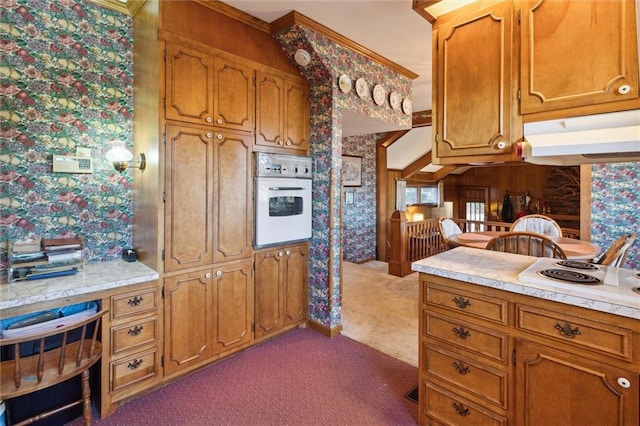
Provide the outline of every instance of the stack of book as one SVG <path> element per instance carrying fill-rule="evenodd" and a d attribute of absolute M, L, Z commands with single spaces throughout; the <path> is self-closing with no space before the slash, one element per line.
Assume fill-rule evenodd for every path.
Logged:
<path fill-rule="evenodd" d="M 84 241 L 80 238 L 66 238 L 64 239 L 51 239 L 16 241 L 12 244 L 12 248 L 9 257 L 9 281 L 28 280 L 47 278 L 75 274 L 84 267 Z"/>

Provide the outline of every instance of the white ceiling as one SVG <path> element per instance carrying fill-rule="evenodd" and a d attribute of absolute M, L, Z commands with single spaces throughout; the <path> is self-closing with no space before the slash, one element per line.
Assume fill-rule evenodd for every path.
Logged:
<path fill-rule="evenodd" d="M 294 10 L 310 18 L 378 54 L 420 75 L 413 81 L 412 100 L 413 111 L 431 110 L 431 24 L 411 9 L 413 0 L 222 0 L 227 4 L 269 23 Z M 402 169 L 427 152 L 431 150 L 431 127 L 412 130 L 388 148 L 388 168 Z M 343 128 L 343 136 L 374 133 L 386 130 L 384 124 L 377 120 L 363 118 L 355 115 L 344 117 Z M 431 166 L 427 171 L 436 171 L 439 166 Z"/>

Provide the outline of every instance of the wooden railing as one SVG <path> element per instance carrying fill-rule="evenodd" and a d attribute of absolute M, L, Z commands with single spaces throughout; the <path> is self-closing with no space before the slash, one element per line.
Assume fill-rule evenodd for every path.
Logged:
<path fill-rule="evenodd" d="M 445 251 L 439 231 L 437 218 L 411 222 L 407 222 L 405 212 L 395 211 L 392 216 L 390 230 L 390 253 L 388 265 L 388 273 L 397 276 L 405 276 L 411 273 L 411 263 L 417 260 L 425 258 Z M 505 222 L 480 221 L 452 218 L 464 232 L 495 231 L 509 231 L 512 224 Z M 570 228 L 562 228 L 564 237 L 580 239 L 579 230 Z"/>

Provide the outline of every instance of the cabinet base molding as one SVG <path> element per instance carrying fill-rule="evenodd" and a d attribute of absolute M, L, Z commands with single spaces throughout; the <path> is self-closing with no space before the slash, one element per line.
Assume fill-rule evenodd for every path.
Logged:
<path fill-rule="evenodd" d="M 308 322 L 309 329 L 310 328 L 328 337 L 334 337 L 340 334 L 343 328 L 341 324 L 331 328 L 317 322 L 310 320 Z"/>

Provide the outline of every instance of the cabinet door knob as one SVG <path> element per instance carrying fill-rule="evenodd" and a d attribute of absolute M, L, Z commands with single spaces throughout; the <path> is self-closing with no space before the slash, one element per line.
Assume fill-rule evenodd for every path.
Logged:
<path fill-rule="evenodd" d="M 505 148 L 506 146 L 506 142 L 502 141 L 498 142 L 496 146 L 497 146 L 497 148 L 501 150 Z"/>
<path fill-rule="evenodd" d="M 283 141 L 281 140 L 279 140 L 277 141 L 278 145 L 283 145 Z"/>
<path fill-rule="evenodd" d="M 629 85 L 623 85 L 618 88 L 618 93 L 622 95 L 625 95 L 631 92 L 631 86 Z"/>
<path fill-rule="evenodd" d="M 207 272 L 205 275 L 205 278 L 209 279 L 212 276 L 211 273 Z"/>
<path fill-rule="evenodd" d="M 617 380 L 617 383 L 623 388 L 627 389 L 631 387 L 631 383 L 629 379 L 623 377 L 619 377 Z"/>
<path fill-rule="evenodd" d="M 286 250 L 285 254 L 287 255 L 285 256 L 290 256 L 291 255 L 291 251 L 290 250 Z"/>
<path fill-rule="evenodd" d="M 278 251 L 278 256 L 281 257 L 283 256 L 283 252 L 281 250 L 279 253 Z"/>
<path fill-rule="evenodd" d="M 223 139 L 223 135 L 221 134 L 217 134 L 216 137 L 218 140 L 222 140 Z"/>
<path fill-rule="evenodd" d="M 211 132 L 208 132 L 206 135 L 207 138 L 211 138 L 213 136 Z"/>
<path fill-rule="evenodd" d="M 225 121 L 221 118 L 218 118 L 217 120 L 217 124 L 223 124 L 224 122 Z"/>
<path fill-rule="evenodd" d="M 216 271 L 216 276 L 219 277 L 223 275 L 221 274 L 223 274 L 221 270 L 217 270 L 219 271 Z"/>
<path fill-rule="evenodd" d="M 212 122 L 212 118 L 210 117 L 206 117 L 206 122 L 210 123 Z"/>
<path fill-rule="evenodd" d="M 292 145 L 291 144 L 291 141 L 287 141 L 285 145 L 288 146 Z"/>

